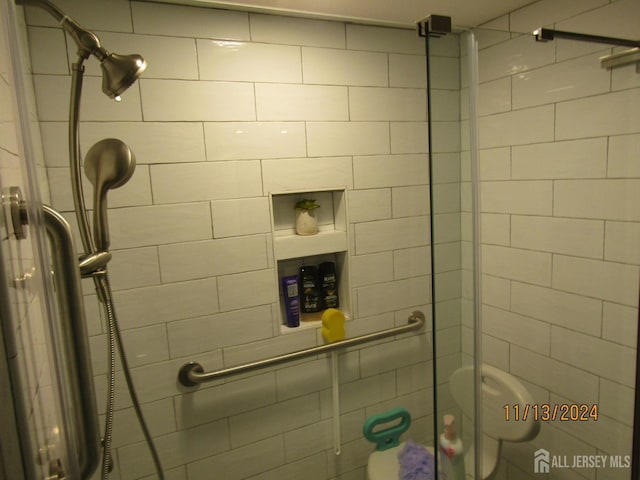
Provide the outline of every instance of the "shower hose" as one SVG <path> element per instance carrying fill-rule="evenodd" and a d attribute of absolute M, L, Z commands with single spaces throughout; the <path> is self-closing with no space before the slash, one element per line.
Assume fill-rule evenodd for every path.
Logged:
<path fill-rule="evenodd" d="M 102 480 L 107 480 L 113 466 L 111 455 L 115 392 L 116 348 L 118 351 L 129 394 L 139 423 L 150 451 L 159 480 L 164 480 L 162 469 L 159 457 L 142 412 L 133 383 L 115 310 L 108 273 L 105 266 L 104 271 L 99 273 L 94 279 L 105 312 L 107 323 L 108 351 L 109 360 L 108 364 L 107 389 L 107 397 L 103 446 L 103 459 L 101 476 Z"/>

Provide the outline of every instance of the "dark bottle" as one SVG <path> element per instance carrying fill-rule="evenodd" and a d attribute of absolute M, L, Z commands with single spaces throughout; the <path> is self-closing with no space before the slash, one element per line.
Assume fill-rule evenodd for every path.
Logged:
<path fill-rule="evenodd" d="M 335 266 L 334 262 L 324 262 L 319 265 L 320 286 L 322 307 L 325 309 L 328 308 L 339 308 L 338 284 Z"/>
<path fill-rule="evenodd" d="M 322 308 L 320 299 L 320 295 L 318 283 L 318 270 L 316 266 L 305 266 L 300 268 L 300 305 L 302 313 L 308 313 L 319 312 Z"/>

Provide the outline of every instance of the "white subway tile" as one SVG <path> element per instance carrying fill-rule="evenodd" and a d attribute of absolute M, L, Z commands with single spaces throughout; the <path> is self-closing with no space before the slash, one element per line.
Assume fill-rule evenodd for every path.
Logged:
<path fill-rule="evenodd" d="M 258 196 L 262 195 L 260 165 L 258 160 L 252 161 L 234 161 L 165 165 L 154 165 L 151 169 L 152 183 L 155 203 L 171 203 L 186 202 L 196 200 L 215 200 Z M 179 188 L 187 184 L 189 188 Z"/>
<path fill-rule="evenodd" d="M 462 294 L 462 272 L 458 270 L 453 271 L 435 273 L 435 301 L 438 302 L 460 298 Z M 442 345 L 440 345 L 439 354 L 441 355 L 446 353 L 446 350 L 443 350 Z M 456 345 L 456 352 L 459 348 L 459 345 Z"/>
<path fill-rule="evenodd" d="M 356 223 L 391 218 L 391 212 L 392 198 L 390 189 L 369 189 L 367 190 L 353 190 L 349 192 L 349 222 Z"/>
<path fill-rule="evenodd" d="M 511 215 L 511 246 L 518 248 L 596 258 L 602 259 L 604 238 L 604 222 L 599 221 L 545 217 Z"/>
<path fill-rule="evenodd" d="M 116 122 L 82 122 L 81 127 L 81 151 L 87 151 L 94 143 L 107 136 L 121 139 L 128 145 L 136 157 L 136 164 L 175 163 L 205 161 L 204 137 L 201 124 L 195 123 Z M 56 166 L 65 167 L 69 166 L 67 122 L 41 122 L 41 128 L 46 164 L 50 167 Z"/>
<path fill-rule="evenodd" d="M 430 73 L 431 89 L 445 89 L 458 91 L 460 88 L 460 60 L 457 58 L 452 58 L 434 56 L 430 58 Z"/>
<path fill-rule="evenodd" d="M 248 83 L 217 82 L 211 81 L 161 80 L 142 78 L 140 82 L 142 101 L 145 120 L 152 121 L 251 121 L 256 119 L 253 86 Z"/>
<path fill-rule="evenodd" d="M 530 33 L 537 28 L 550 25 L 559 20 L 569 18 L 608 3 L 606 0 L 585 0 L 578 3 L 571 0 L 541 0 L 514 11 L 509 14 L 510 28 L 512 32 Z"/>
<path fill-rule="evenodd" d="M 460 154 L 451 153 L 432 154 L 432 166 L 433 184 L 457 182 L 461 181 L 461 169 Z"/>
<path fill-rule="evenodd" d="M 271 228 L 268 199 L 265 197 L 212 201 L 212 215 L 214 238 L 248 235 L 271 232 Z"/>
<path fill-rule="evenodd" d="M 348 88 L 344 86 L 303 85 L 265 84 L 257 83 L 255 87 L 257 116 L 258 120 L 295 120 L 318 121 L 345 121 L 349 119 L 348 98 Z"/>
<path fill-rule="evenodd" d="M 167 332 L 170 351 L 173 358 L 192 355 L 221 348 L 269 338 L 272 336 L 271 308 L 267 305 L 173 322 L 167 323 Z M 221 418 L 228 415 L 219 414 L 216 418 Z M 212 413 L 209 415 L 218 415 L 218 413 Z M 190 426 L 196 423 L 189 423 Z"/>
<path fill-rule="evenodd" d="M 69 75 L 69 66 L 67 58 L 65 38 L 65 34 L 63 30 L 59 29 L 36 27 L 28 27 L 27 31 L 29 42 L 29 53 L 31 61 L 31 70 L 33 74 Z"/>
<path fill-rule="evenodd" d="M 482 351 L 483 363 L 497 367 L 505 371 L 509 371 L 509 343 L 493 337 L 489 335 L 483 334 L 482 337 Z"/>
<path fill-rule="evenodd" d="M 607 138 L 600 138 L 537 144 L 521 146 L 514 146 L 512 150 L 512 175 L 514 179 L 538 179 L 547 178 L 551 179 L 572 178 L 601 178 L 605 176 L 607 160 Z"/>
<path fill-rule="evenodd" d="M 389 54 L 389 82 L 391 87 L 423 88 L 427 88 L 426 77 L 426 56 L 419 55 Z"/>
<path fill-rule="evenodd" d="M 361 373 L 362 377 L 367 377 L 402 368 L 421 362 L 427 361 L 431 356 L 427 335 L 416 335 L 389 342 L 378 344 L 360 349 L 360 355 Z"/>
<path fill-rule="evenodd" d="M 548 323 L 539 321 L 511 312 L 484 305 L 482 312 L 483 332 L 494 337 L 508 342 L 512 345 L 516 345 L 533 350 L 541 354 L 549 355 L 550 349 L 550 326 Z"/>
<path fill-rule="evenodd" d="M 605 5 L 601 8 L 585 9 L 581 15 L 577 15 L 557 23 L 558 29 L 582 32 L 586 31 L 596 35 L 611 36 L 618 36 L 621 38 L 634 38 L 637 34 L 637 24 L 634 20 L 640 16 L 640 6 L 633 0 L 625 0 L 609 3 L 602 0 L 600 3 Z M 616 19 L 612 22 L 602 22 L 602 17 Z M 596 0 L 590 0 L 592 3 Z"/>
<path fill-rule="evenodd" d="M 458 35 L 447 35 L 436 38 L 430 45 L 430 54 L 435 56 L 448 57 L 453 57 L 457 58 L 460 56 L 461 48 Z"/>
<path fill-rule="evenodd" d="M 635 348 L 637 343 L 637 332 L 638 306 L 630 307 L 612 303 L 604 302 L 603 307 L 603 316 L 602 335 L 603 339 L 618 343 Z"/>
<path fill-rule="evenodd" d="M 489 26 L 477 29 L 473 32 L 478 44 L 478 48 L 481 50 L 485 49 L 493 45 L 505 42 L 511 40 L 511 35 L 509 31 L 509 16 L 508 14 L 501 17 L 497 27 L 491 26 L 491 22 L 489 22 Z"/>
<path fill-rule="evenodd" d="M 552 327 L 551 336 L 551 356 L 572 365 L 613 381 L 632 387 L 635 385 L 635 361 L 636 353 L 634 349 L 610 342 L 588 335 L 557 327 Z"/>
<path fill-rule="evenodd" d="M 129 248 L 186 241 L 191 241 L 212 238 L 209 203 L 190 203 L 189 204 L 139 207 L 113 209 L 108 213 L 111 238 L 111 247 L 116 248 Z"/>
<path fill-rule="evenodd" d="M 301 427 L 320 420 L 318 393 L 314 393 L 282 402 L 256 410 L 231 417 L 229 422 L 232 446 L 238 446 L 253 443 L 257 440 L 275 435 Z M 281 439 L 278 439 L 279 446 L 282 447 Z"/>
<path fill-rule="evenodd" d="M 382 53 L 303 47 L 302 51 L 303 73 L 303 81 L 307 84 L 382 86 L 388 86 L 388 68 L 387 55 Z"/>
<path fill-rule="evenodd" d="M 352 24 L 346 23 L 347 43 L 347 48 L 353 50 L 364 50 L 384 52 L 391 52 L 417 54 L 424 54 L 424 42 L 412 30 L 397 29 L 363 25 Z"/>
<path fill-rule="evenodd" d="M 385 252 L 381 253 L 364 255 L 355 255 L 350 258 L 350 282 L 352 287 L 356 287 L 373 284 L 392 281 L 394 277 L 394 260 L 391 252 Z"/>
<path fill-rule="evenodd" d="M 605 228 L 604 251 L 604 260 L 640 265 L 640 223 L 618 222 L 607 221 Z"/>
<path fill-rule="evenodd" d="M 638 221 L 640 220 L 640 180 L 568 180 L 564 181 L 560 180 L 554 182 L 554 205 L 553 212 L 555 216 L 579 217 L 600 219 Z"/>
<path fill-rule="evenodd" d="M 221 310 L 225 311 L 255 306 L 275 302 L 277 294 L 277 287 L 274 272 L 270 269 L 219 277 L 218 282 L 218 288 Z"/>
<path fill-rule="evenodd" d="M 636 88 L 640 86 L 640 81 L 638 78 L 634 64 L 623 66 L 612 70 L 612 91 L 625 89 Z"/>
<path fill-rule="evenodd" d="M 288 463 L 283 466 L 265 472 L 260 476 L 265 480 L 295 480 L 301 478 L 305 478 L 309 480 L 323 480 L 327 478 L 327 466 L 325 454 L 321 452 L 307 458 L 304 458 L 298 461 Z"/>
<path fill-rule="evenodd" d="M 559 291 L 516 282 L 511 283 L 511 310 L 524 315 L 595 336 L 600 336 L 602 324 L 602 302 L 595 299 Z"/>
<path fill-rule="evenodd" d="M 640 89 L 632 89 L 618 92 L 600 95 L 559 103 L 556 107 L 556 118 L 555 131 L 557 140 L 621 134 L 636 133 L 640 122 L 640 112 L 631 106 L 640 103 Z"/>
<path fill-rule="evenodd" d="M 218 312 L 218 300 L 216 278 L 148 287 L 115 292 L 115 299 L 124 329 L 133 328 L 165 322 L 211 314 Z"/>
<path fill-rule="evenodd" d="M 248 13 L 244 12 L 205 8 L 195 8 L 188 6 L 181 6 L 157 4 L 136 3 L 131 6 L 133 14 L 135 32 L 140 33 L 188 37 L 211 38 L 235 40 L 249 40 L 250 36 L 249 28 Z"/>
<path fill-rule="evenodd" d="M 457 241 L 461 240 L 461 213 L 454 213 L 452 214 L 437 214 L 433 216 L 433 227 L 434 243 L 436 244 Z"/>
<path fill-rule="evenodd" d="M 512 83 L 511 76 L 480 84 L 478 87 L 478 115 L 483 116 L 512 110 Z"/>
<path fill-rule="evenodd" d="M 170 468 L 196 461 L 222 451 L 228 450 L 230 440 L 226 421 L 217 421 L 193 428 L 183 430 L 153 439 L 161 460 L 163 468 Z M 153 473 L 154 467 L 148 456 L 148 447 L 144 441 L 140 443 L 118 449 L 120 467 L 123 472 L 127 472 L 128 478 L 138 478 L 144 475 Z"/>
<path fill-rule="evenodd" d="M 354 411 L 370 405 L 374 405 L 384 401 L 395 397 L 395 392 L 396 376 L 395 372 L 389 372 L 377 376 L 367 377 L 360 380 L 342 385 L 340 389 L 340 411 L 345 413 Z M 323 418 L 332 415 L 331 395 L 327 389 L 321 397 L 321 406 L 323 413 Z M 371 445 L 364 438 L 360 438 L 367 446 L 368 453 L 364 458 L 365 460 L 371 451 Z"/>
<path fill-rule="evenodd" d="M 111 276 L 113 290 L 121 290 L 160 284 L 160 274 L 158 256 L 156 247 L 145 247 L 136 249 L 116 250 L 112 251 L 113 256 L 109 266 L 109 272 Z"/>
<path fill-rule="evenodd" d="M 306 190 L 341 187 L 353 187 L 352 161 L 350 157 L 328 157 L 324 158 L 308 158 L 273 160 L 262 160 L 262 177 L 264 193 L 300 190 Z"/>
<path fill-rule="evenodd" d="M 433 210 L 435 214 L 460 212 L 461 208 L 461 184 L 448 183 L 433 185 L 432 189 L 433 201 Z M 423 191 L 415 190 L 420 187 L 413 187 L 412 195 L 405 199 L 403 203 L 401 198 L 398 199 L 402 201 L 398 207 L 406 207 L 405 211 L 408 215 L 417 210 L 420 211 L 420 206 L 424 204 L 424 214 L 429 213 L 425 210 L 428 208 L 428 188 L 421 187 Z M 400 189 L 394 189 L 394 193 L 397 190 L 403 191 Z M 394 208 L 396 207 L 394 202 Z"/>
<path fill-rule="evenodd" d="M 282 439 L 277 436 L 240 448 L 235 448 L 227 452 L 191 463 L 187 467 L 188 478 L 194 480 L 206 480 L 211 479 L 212 472 L 225 472 L 225 477 L 229 480 L 240 480 L 284 464 L 284 453 L 282 447 Z"/>
<path fill-rule="evenodd" d="M 159 246 L 159 256 L 163 282 L 167 283 L 237 273 L 267 268 L 267 260 L 266 243 L 263 235 L 242 237 L 165 245 Z"/>
<path fill-rule="evenodd" d="M 426 245 L 429 243 L 429 226 L 428 217 L 413 217 L 376 221 L 356 224 L 355 228 L 356 254 L 363 254 Z"/>
<path fill-rule="evenodd" d="M 640 133 L 634 135 L 614 136 L 609 138 L 609 146 L 607 172 L 607 177 L 640 177 L 640 162 L 634 161 L 635 153 L 640 151 Z"/>
<path fill-rule="evenodd" d="M 481 213 L 481 227 L 482 243 L 508 246 L 510 245 L 510 233 L 511 229 L 510 224 L 511 215 L 501 214 Z"/>
<path fill-rule="evenodd" d="M 300 122 L 240 122 L 226 122 L 222 123 L 205 123 L 204 127 L 207 156 L 208 160 L 230 160 L 276 158 L 298 157 L 306 155 L 305 125 Z"/>
<path fill-rule="evenodd" d="M 419 185 L 428 183 L 428 163 L 425 155 L 380 155 L 382 156 L 355 157 L 353 161 L 354 183 L 356 188 L 374 188 Z"/>
<path fill-rule="evenodd" d="M 599 380 L 597 376 L 567 364 L 514 345 L 510 349 L 510 373 L 522 378 L 526 378 L 530 382 L 579 403 L 596 403 L 598 399 L 599 385 Z M 548 374 L 554 372 L 553 376 Z"/>
<path fill-rule="evenodd" d="M 204 80 L 251 82 L 268 82 L 301 83 L 302 79 L 300 47 L 220 40 L 198 39 L 197 43 L 200 78 Z"/>
<path fill-rule="evenodd" d="M 483 275 L 481 280 L 482 284 L 482 300 L 483 304 L 490 305 L 505 310 L 510 310 L 511 300 L 511 283 L 509 280 L 489 275 Z"/>
<path fill-rule="evenodd" d="M 600 94 L 609 91 L 610 85 L 610 72 L 600 67 L 599 62 L 600 52 L 518 74 L 513 77 L 513 108 L 523 108 Z"/>
<path fill-rule="evenodd" d="M 626 387 L 617 383 L 608 380 L 603 378 L 601 382 L 600 396 L 598 404 L 599 412 L 607 416 L 622 422 L 629 426 L 633 426 L 634 398 L 635 392 L 633 388 Z"/>
<path fill-rule="evenodd" d="M 603 50 L 606 46 L 602 44 L 586 42 L 577 40 L 560 39 L 560 41 L 556 41 L 556 61 L 559 62 L 569 59 L 586 55 L 593 52 L 599 51 L 603 52 Z M 608 49 L 610 54 L 611 48 Z"/>
<path fill-rule="evenodd" d="M 428 152 L 428 124 L 425 122 L 390 122 L 391 153 L 395 154 L 402 153 L 424 153 Z"/>
<path fill-rule="evenodd" d="M 345 27 L 343 23 L 338 22 L 283 16 L 256 14 L 250 13 L 251 39 L 256 42 L 277 43 L 292 45 L 311 46 L 335 48 L 345 48 Z"/>
<path fill-rule="evenodd" d="M 395 187 L 391 189 L 391 202 L 393 206 L 393 217 L 395 218 L 429 214 L 429 187 L 425 185 L 417 185 L 408 187 Z M 460 206 L 460 193 L 456 184 L 443 184 L 441 185 L 434 185 L 434 204 L 443 205 L 441 202 L 447 202 L 451 201 L 455 205 L 456 200 Z M 441 209 L 436 213 L 444 213 Z"/>
<path fill-rule="evenodd" d="M 547 253 L 516 249 L 499 246 L 483 245 L 482 250 L 482 256 L 483 272 L 487 274 L 494 275 L 509 279 L 522 281 L 544 286 L 551 286 L 552 258 L 551 254 Z"/>
<path fill-rule="evenodd" d="M 383 284 L 378 284 L 359 288 L 357 293 L 358 311 L 360 316 L 367 316 L 376 314 L 382 312 L 388 312 L 423 305 L 429 302 L 430 298 L 430 276 L 422 276 L 392 282 Z"/>
<path fill-rule="evenodd" d="M 551 215 L 553 198 L 552 193 L 553 182 L 549 181 L 498 181 L 492 182 L 486 181 L 481 183 L 481 207 L 483 212 L 534 215 Z"/>
<path fill-rule="evenodd" d="M 431 131 L 432 151 L 437 153 L 450 152 L 460 152 L 461 148 L 461 126 L 459 121 L 432 121 Z"/>
<path fill-rule="evenodd" d="M 443 90 L 431 89 L 431 104 L 430 108 L 431 118 L 435 121 L 456 121 L 460 120 L 460 93 L 454 90 Z"/>
<path fill-rule="evenodd" d="M 81 24 L 89 26 L 93 31 L 98 30 L 132 32 L 130 7 L 128 2 L 121 0 L 117 0 L 106 4 L 99 0 L 89 0 L 81 2 L 64 0 L 60 3 L 62 9 L 71 17 L 78 20 Z M 58 22 L 43 9 L 27 8 L 25 14 L 28 24 L 32 25 L 53 26 L 58 27 Z"/>
<path fill-rule="evenodd" d="M 307 147 L 309 156 L 363 155 L 386 154 L 390 153 L 390 145 L 389 124 L 385 122 L 312 122 L 307 124 Z"/>
<path fill-rule="evenodd" d="M 637 300 L 640 276 L 640 269 L 636 266 L 564 256 L 554 254 L 553 265 L 553 288 L 632 306 L 637 305 Z"/>
<path fill-rule="evenodd" d="M 553 42 L 543 43 L 532 41 L 531 34 L 515 37 L 509 41 L 497 44 L 481 50 L 479 54 L 479 81 L 484 82 L 495 79 L 524 72 L 541 66 L 553 63 L 555 55 L 555 46 Z"/>
<path fill-rule="evenodd" d="M 537 143 L 554 140 L 554 105 L 543 106 L 480 117 L 479 123 L 479 139 L 481 148 L 487 148 L 501 146 Z"/>
<path fill-rule="evenodd" d="M 398 280 L 401 279 L 422 276 L 431 274 L 431 259 L 429 247 L 415 247 L 393 251 L 393 265 L 394 279 Z M 456 260 L 460 261 L 456 256 L 456 252 L 443 252 L 440 249 L 440 254 L 448 254 L 451 258 L 441 255 L 436 257 L 437 261 L 441 259 L 455 264 Z M 444 247 L 442 246 L 436 246 L 436 249 Z"/>
<path fill-rule="evenodd" d="M 149 427 L 151 434 L 155 437 L 174 432 L 176 427 L 175 422 L 174 406 L 171 399 L 165 399 L 155 402 L 147 403 L 142 407 L 145 419 Z M 139 427 L 134 409 L 129 408 L 127 409 L 118 410 L 118 414 L 114 415 L 113 440 L 113 446 L 117 447 L 128 444 L 137 443 L 144 440 L 142 431 Z"/>
<path fill-rule="evenodd" d="M 283 335 L 278 336 L 269 339 L 225 348 L 224 353 L 225 366 L 232 366 L 267 358 L 314 346 L 316 345 L 316 332 L 310 329 L 306 329 Z"/>
<path fill-rule="evenodd" d="M 354 121 L 398 121 L 402 120 L 413 121 L 426 121 L 426 95 L 424 89 L 391 88 L 351 87 L 349 91 L 350 119 Z"/>
<path fill-rule="evenodd" d="M 82 112 L 82 119 L 90 121 L 138 121 L 142 120 L 140 92 L 138 85 L 131 86 L 122 96 L 122 101 L 118 102 L 109 98 L 102 92 L 101 79 L 96 77 L 85 77 L 83 83 Z M 33 80 L 39 120 L 44 121 L 66 121 L 68 116 L 69 102 L 68 96 L 60 93 L 70 91 L 71 78 L 67 76 L 39 75 L 34 75 Z"/>
<path fill-rule="evenodd" d="M 274 374 L 270 372 L 265 374 L 254 375 L 249 378 L 237 380 L 232 379 L 224 384 L 205 389 L 198 390 L 176 397 L 175 401 L 177 426 L 181 429 L 193 427 L 267 405 L 275 403 L 276 399 L 276 388 Z M 213 325 L 208 333 L 212 338 L 216 335 L 210 335 Z"/>

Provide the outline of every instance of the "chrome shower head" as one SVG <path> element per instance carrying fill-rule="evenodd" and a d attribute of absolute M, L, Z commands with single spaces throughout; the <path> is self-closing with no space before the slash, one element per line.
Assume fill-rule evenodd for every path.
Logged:
<path fill-rule="evenodd" d="M 141 56 L 136 54 L 128 55 L 122 55 L 109 53 L 107 57 L 102 60 L 101 65 L 103 76 L 102 91 L 111 98 L 116 98 L 132 85 L 146 68 L 147 64 Z"/>
<path fill-rule="evenodd" d="M 100 141 L 93 145 L 86 154 L 84 166 L 86 175 L 94 186 L 94 239 L 98 251 L 107 251 L 110 243 L 107 216 L 107 191 L 122 186 L 130 179 L 134 172 L 136 163 L 134 154 L 125 143 L 118 139 L 108 138 Z"/>
<path fill-rule="evenodd" d="M 132 85 L 146 68 L 147 64 L 141 56 L 136 54 L 128 55 L 121 55 L 109 52 L 102 46 L 100 41 L 94 33 L 80 25 L 74 20 L 63 13 L 58 7 L 48 0 L 15 0 L 17 4 L 34 6 L 44 9 L 54 17 L 65 31 L 73 38 L 78 48 L 78 56 L 86 60 L 90 55 L 94 55 L 101 63 L 101 67 L 103 74 L 103 82 L 102 89 L 105 94 L 111 98 L 119 99 L 119 95 Z"/>

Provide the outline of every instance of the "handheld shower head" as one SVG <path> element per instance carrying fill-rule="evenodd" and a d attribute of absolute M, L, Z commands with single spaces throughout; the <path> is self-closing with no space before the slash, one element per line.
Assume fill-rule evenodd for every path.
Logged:
<path fill-rule="evenodd" d="M 94 186 L 94 238 L 97 251 L 107 251 L 110 244 L 107 214 L 107 191 L 122 186 L 130 179 L 134 172 L 136 163 L 134 154 L 125 143 L 118 139 L 108 138 L 100 141 L 93 145 L 86 154 L 84 166 L 86 175 Z"/>

